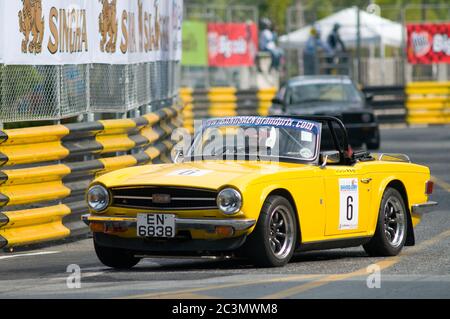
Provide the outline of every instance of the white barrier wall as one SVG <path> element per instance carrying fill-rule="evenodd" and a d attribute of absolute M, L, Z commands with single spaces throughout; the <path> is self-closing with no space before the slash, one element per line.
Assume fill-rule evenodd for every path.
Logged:
<path fill-rule="evenodd" d="M 179 61 L 181 57 L 181 32 L 183 0 L 0 0 L 0 63 L 14 65 L 54 65 L 99 63 L 108 64 L 128 64 L 163 61 Z"/>

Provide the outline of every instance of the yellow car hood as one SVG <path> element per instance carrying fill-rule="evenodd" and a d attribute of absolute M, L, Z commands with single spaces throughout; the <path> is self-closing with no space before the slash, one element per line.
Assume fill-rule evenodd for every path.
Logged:
<path fill-rule="evenodd" d="M 289 173 L 293 168 L 298 169 L 302 167 L 307 171 L 313 168 L 308 165 L 286 163 L 247 161 L 199 161 L 195 162 L 176 164 L 154 164 L 150 165 L 133 167 L 119 170 L 99 177 L 96 181 L 102 183 L 108 187 L 140 185 L 177 185 L 189 187 L 199 187 L 204 188 L 217 189 L 225 185 L 233 185 L 237 187 L 274 176 L 277 178 L 284 176 L 289 179 Z"/>

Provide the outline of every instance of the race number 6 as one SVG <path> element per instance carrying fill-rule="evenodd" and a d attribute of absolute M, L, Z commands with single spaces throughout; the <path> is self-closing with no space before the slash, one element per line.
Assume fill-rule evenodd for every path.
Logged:
<path fill-rule="evenodd" d="M 346 217 L 348 221 L 351 221 L 353 218 L 353 198 L 352 196 L 348 196 L 346 201 L 347 203 Z"/>

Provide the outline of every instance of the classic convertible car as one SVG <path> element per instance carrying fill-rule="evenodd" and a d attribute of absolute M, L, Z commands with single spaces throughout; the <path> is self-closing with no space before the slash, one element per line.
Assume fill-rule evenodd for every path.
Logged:
<path fill-rule="evenodd" d="M 347 133 L 342 122 L 335 117 L 268 117 L 244 116 L 204 120 L 202 127 L 184 152 L 179 150 L 174 164 L 157 164 L 122 169 L 99 177 L 91 185 L 86 194 L 91 213 L 82 217 L 93 232 L 95 250 L 100 261 L 107 266 L 117 268 L 132 268 L 142 258 L 156 256 L 235 256 L 249 260 L 253 265 L 274 267 L 286 265 L 296 251 L 350 247 L 362 245 L 369 256 L 390 256 L 399 254 L 403 247 L 415 244 L 414 228 L 420 221 L 422 215 L 437 204 L 427 199 L 433 189 L 429 168 L 412 163 L 405 154 L 371 154 L 367 152 L 353 152 L 348 145 Z"/>

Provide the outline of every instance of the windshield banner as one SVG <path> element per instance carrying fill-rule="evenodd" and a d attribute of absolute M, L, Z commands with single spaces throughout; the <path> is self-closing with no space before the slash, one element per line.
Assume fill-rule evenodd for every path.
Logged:
<path fill-rule="evenodd" d="M 183 0 L 43 0 L 0 0 L 0 62 L 6 64 L 47 65 L 99 63 L 116 64 L 125 64 L 174 60 L 179 61 L 181 57 L 181 31 Z"/>
<path fill-rule="evenodd" d="M 410 24 L 408 24 L 407 29 L 408 34 L 407 41 L 407 50 L 408 62 L 412 64 L 450 63 L 450 22 L 445 23 Z"/>
<path fill-rule="evenodd" d="M 269 117 L 247 116 L 240 116 L 236 117 L 228 117 L 204 120 L 202 126 L 204 129 L 212 127 L 237 126 L 255 126 L 265 126 L 281 128 L 295 129 L 300 130 L 309 131 L 317 135 L 320 130 L 320 123 L 313 122 L 300 119 L 287 118 L 277 117 Z"/>

